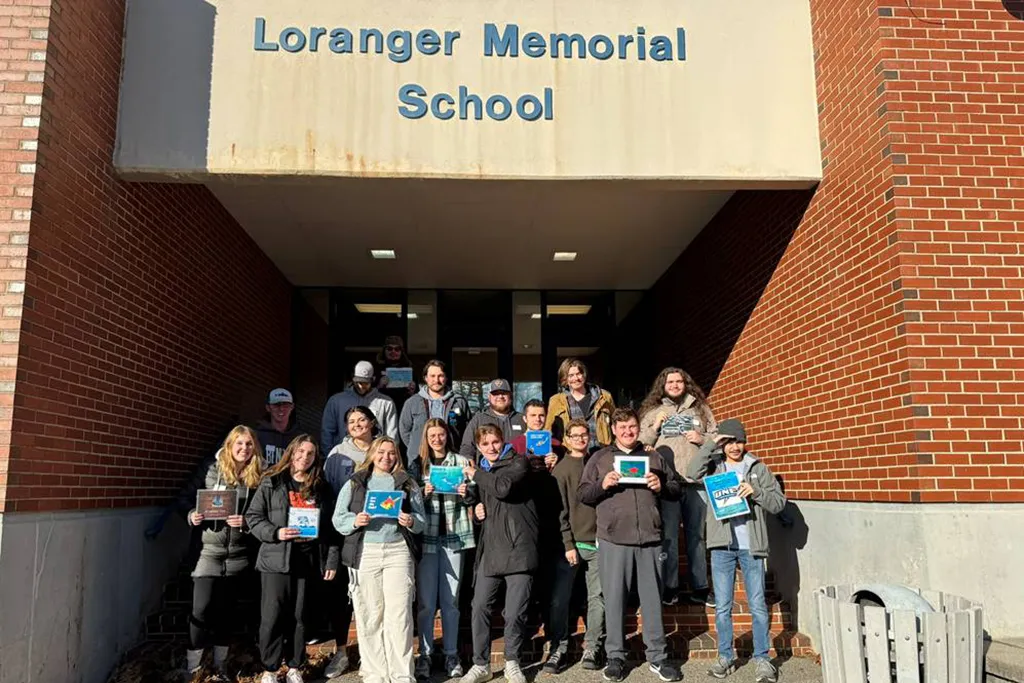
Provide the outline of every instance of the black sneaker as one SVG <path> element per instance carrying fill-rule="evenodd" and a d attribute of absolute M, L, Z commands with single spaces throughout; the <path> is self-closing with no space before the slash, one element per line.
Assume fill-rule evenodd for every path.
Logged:
<path fill-rule="evenodd" d="M 622 681 L 626 678 L 627 672 L 626 662 L 622 659 L 616 658 L 611 658 L 606 665 L 602 675 L 605 680 L 612 681 L 617 683 Z"/>
<path fill-rule="evenodd" d="M 700 591 L 695 591 L 688 596 L 688 600 L 691 604 L 709 607 L 715 607 L 715 597 L 713 591 L 707 589 Z"/>
<path fill-rule="evenodd" d="M 592 648 L 589 648 L 584 650 L 581 660 L 582 668 L 586 670 L 598 670 L 601 666 L 602 655 L 600 650 Z"/>
<path fill-rule="evenodd" d="M 679 668 L 671 664 L 667 661 L 663 661 L 657 664 L 651 663 L 649 666 L 650 671 L 656 674 L 662 681 L 671 682 L 681 681 L 683 676 Z"/>
<path fill-rule="evenodd" d="M 567 660 L 566 654 L 558 650 L 555 650 L 550 653 L 542 668 L 545 673 L 554 674 L 559 674 L 566 668 Z"/>
<path fill-rule="evenodd" d="M 680 601 L 678 591 L 670 590 L 663 595 L 662 601 L 663 605 L 668 606 L 673 606 L 677 605 Z"/>

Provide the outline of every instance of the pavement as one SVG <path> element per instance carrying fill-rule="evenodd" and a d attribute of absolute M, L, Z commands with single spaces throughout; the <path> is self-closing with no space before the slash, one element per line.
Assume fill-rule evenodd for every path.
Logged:
<path fill-rule="evenodd" d="M 528 681 L 539 683 L 603 683 L 601 672 L 585 670 L 578 664 L 557 675 L 544 674 L 540 669 L 540 663 L 523 669 Z M 775 662 L 780 671 L 780 683 L 822 683 L 822 670 L 813 660 L 793 657 L 786 660 L 779 660 Z M 687 661 L 682 668 L 685 681 L 716 681 L 705 673 L 713 660 L 700 659 Z M 660 680 L 644 665 L 632 669 L 626 679 L 627 683 L 660 683 Z M 728 680 L 734 683 L 754 683 L 754 666 L 750 663 L 742 665 Z M 356 672 L 350 672 L 340 677 L 330 679 L 331 683 L 359 683 L 361 680 Z M 324 683 L 328 679 L 306 677 L 306 683 Z M 439 675 L 431 679 L 431 683 L 442 683 L 445 679 Z M 504 679 L 497 671 L 494 682 L 503 683 Z"/>

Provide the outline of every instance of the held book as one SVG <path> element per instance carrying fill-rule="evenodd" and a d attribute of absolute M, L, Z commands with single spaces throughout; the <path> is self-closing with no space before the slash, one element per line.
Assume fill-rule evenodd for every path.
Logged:
<path fill-rule="evenodd" d="M 411 367 L 390 367 L 385 369 L 385 376 L 388 378 L 388 387 L 403 387 L 407 386 L 413 382 L 413 371 Z"/>
<path fill-rule="evenodd" d="M 235 515 L 237 511 L 238 497 L 237 491 L 233 489 L 228 490 L 202 489 L 197 491 L 196 512 L 202 514 L 206 520 L 225 520 L 230 516 Z"/>
<path fill-rule="evenodd" d="M 649 470 L 649 457 L 646 455 L 619 455 L 614 458 L 613 468 L 622 476 L 619 480 L 619 484 L 646 484 L 646 476 Z"/>
<path fill-rule="evenodd" d="M 290 507 L 288 514 L 288 526 L 299 529 L 300 533 L 298 538 L 303 539 L 314 539 L 318 538 L 320 509 L 316 507 Z"/>
<path fill-rule="evenodd" d="M 379 491 L 371 490 L 366 492 L 366 497 L 364 507 L 364 512 L 368 513 L 371 517 L 397 519 L 401 510 L 401 506 L 404 496 L 404 492 L 400 491 Z"/>
<path fill-rule="evenodd" d="M 703 481 L 713 511 L 716 519 L 722 520 L 744 515 L 750 512 L 748 500 L 739 496 L 740 479 L 737 472 L 727 472 L 707 477 Z"/>
<path fill-rule="evenodd" d="M 550 430 L 530 430 L 525 433 L 527 455 L 542 457 L 549 455 L 552 451 L 552 434 Z"/>
<path fill-rule="evenodd" d="M 461 467 L 453 466 L 431 466 L 429 472 L 429 483 L 433 486 L 436 493 L 445 494 L 458 494 L 457 488 L 464 482 L 464 474 Z"/>

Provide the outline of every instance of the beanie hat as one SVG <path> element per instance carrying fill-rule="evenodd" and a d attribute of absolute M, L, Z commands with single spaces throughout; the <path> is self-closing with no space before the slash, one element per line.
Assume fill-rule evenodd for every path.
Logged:
<path fill-rule="evenodd" d="M 727 437 L 740 442 L 747 443 L 747 436 L 744 425 L 737 419 L 728 419 L 718 424 L 717 431 L 720 437 Z"/>

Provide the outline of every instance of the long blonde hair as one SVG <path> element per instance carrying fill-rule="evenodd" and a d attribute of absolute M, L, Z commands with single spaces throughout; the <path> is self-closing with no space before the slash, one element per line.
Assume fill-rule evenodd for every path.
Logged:
<path fill-rule="evenodd" d="M 373 470 L 373 460 L 380 447 L 386 443 L 390 443 L 395 447 L 396 453 L 396 463 L 389 474 L 394 474 L 405 471 L 402 459 L 399 453 L 397 444 L 395 440 L 386 436 L 381 436 L 374 439 L 366 453 L 364 460 L 359 465 L 356 471 Z"/>
<path fill-rule="evenodd" d="M 419 451 L 419 457 L 421 468 L 421 473 L 424 479 L 427 477 L 432 459 L 432 450 L 428 438 L 428 433 L 431 428 L 443 428 L 446 437 L 445 450 L 445 456 L 449 449 L 449 445 L 448 441 L 450 437 L 448 426 L 445 421 L 439 418 L 429 418 L 424 426 Z"/>
<path fill-rule="evenodd" d="M 217 454 L 217 463 L 221 478 L 230 486 L 236 486 L 241 482 L 248 488 L 253 489 L 257 487 L 261 478 L 263 470 L 263 451 L 255 431 L 247 426 L 243 425 L 238 425 L 229 432 Z M 251 438 L 254 448 L 253 456 L 242 470 L 240 478 L 236 473 L 236 468 L 232 453 L 234 443 L 243 436 L 247 436 Z"/>

